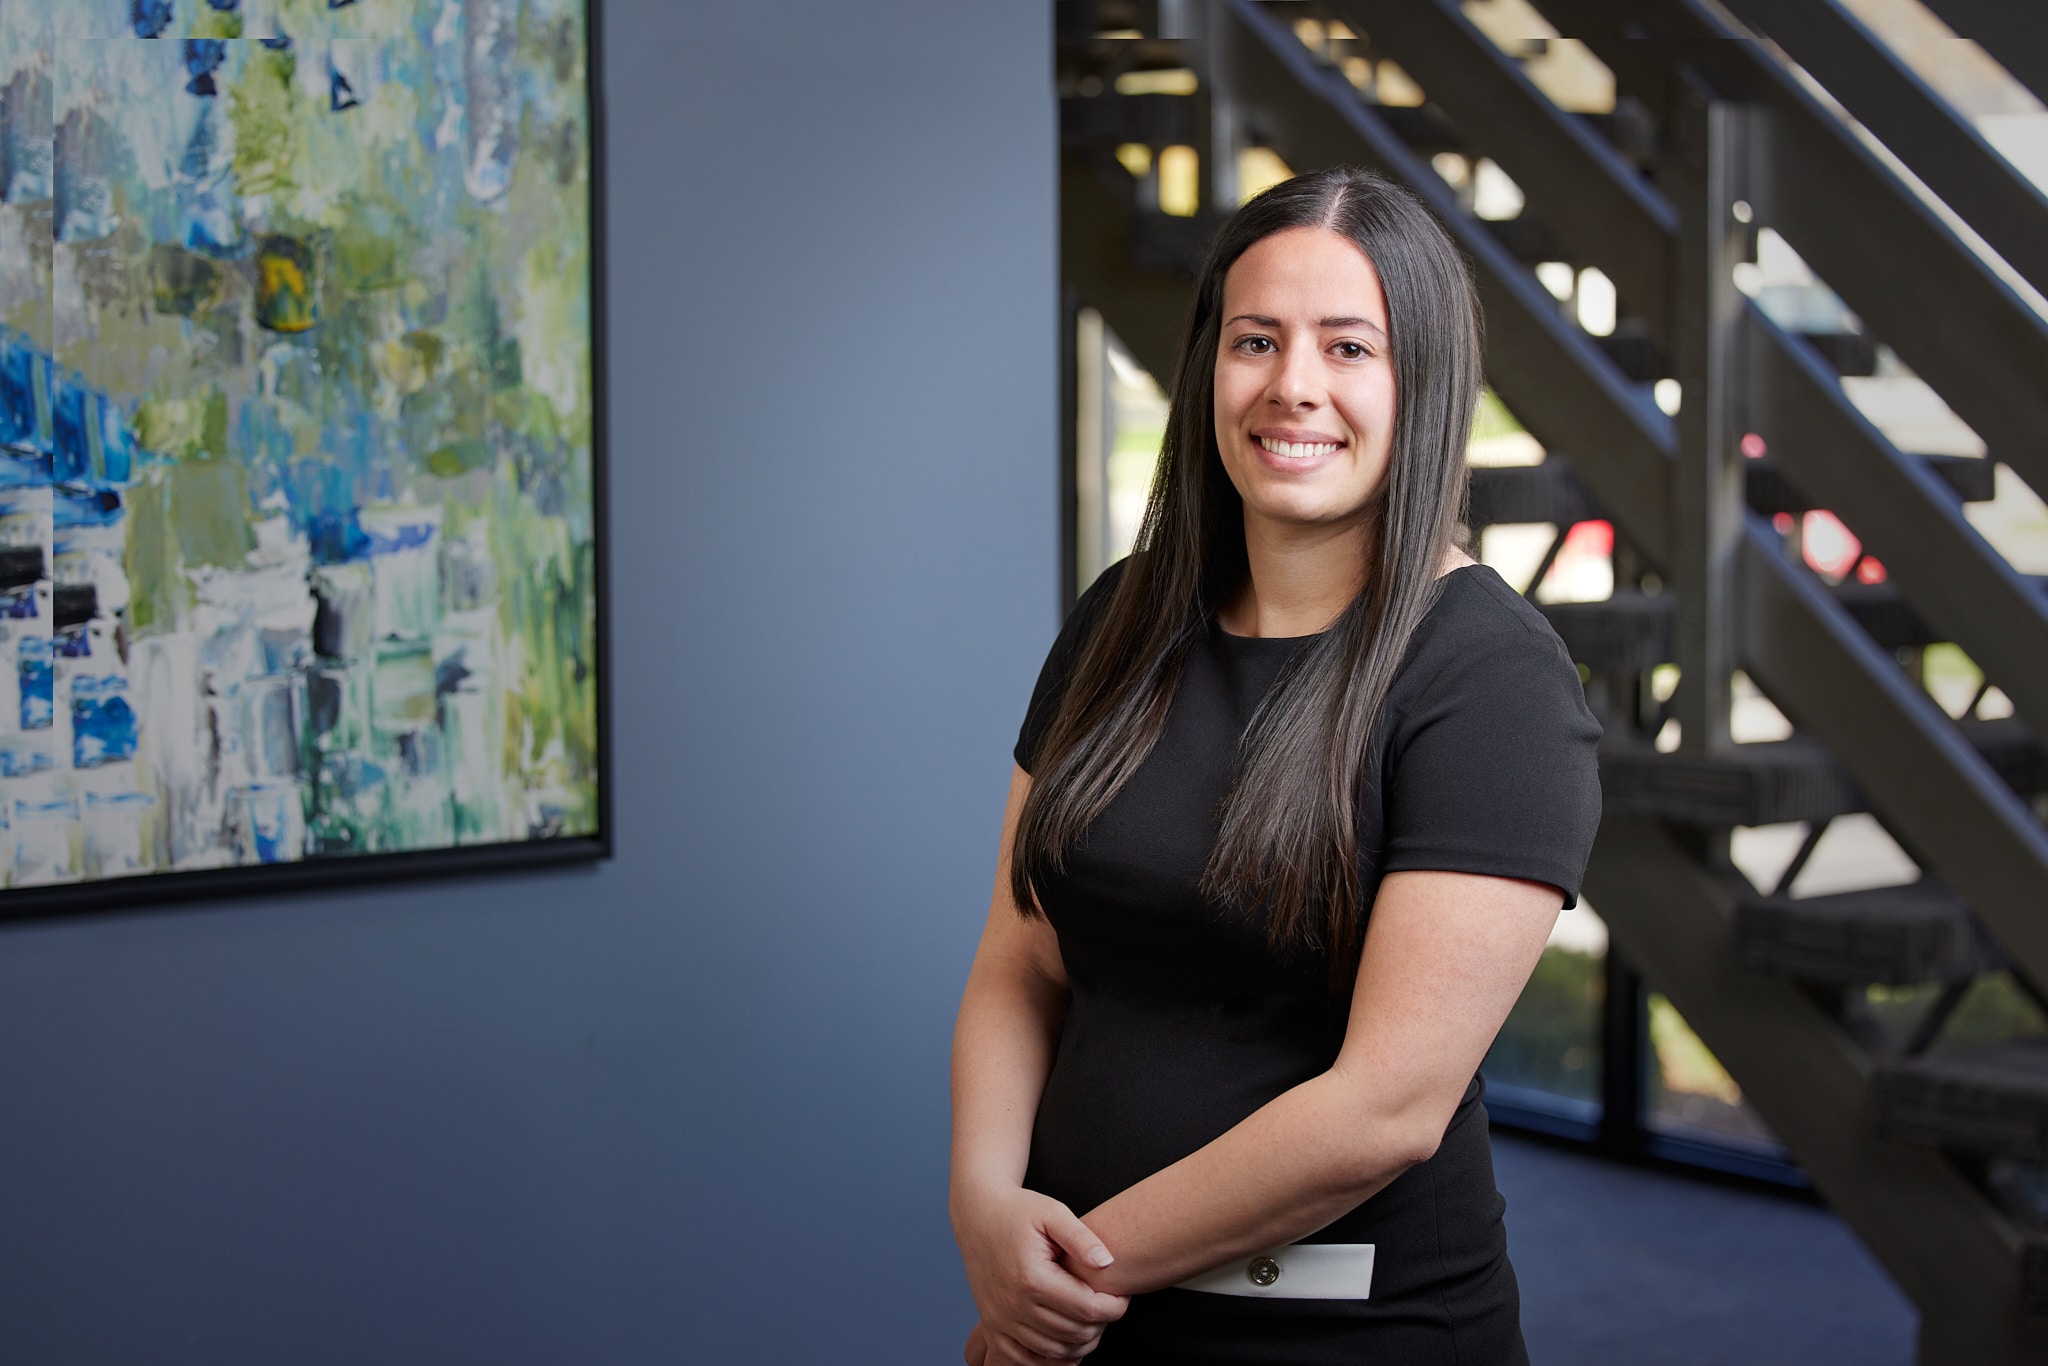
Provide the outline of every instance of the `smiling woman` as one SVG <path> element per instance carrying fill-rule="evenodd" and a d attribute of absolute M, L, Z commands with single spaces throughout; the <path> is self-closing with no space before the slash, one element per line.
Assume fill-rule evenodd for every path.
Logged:
<path fill-rule="evenodd" d="M 1476 1071 L 1564 906 L 1574 903 L 1599 812 L 1592 721 L 1570 661 L 1540 614 L 1452 544 L 1480 375 L 1477 309 L 1461 257 L 1416 200 L 1371 174 L 1336 170 L 1286 181 L 1250 201 L 1222 227 L 1202 272 L 1174 380 L 1167 433 L 1138 548 L 1083 596 L 1045 663 L 1019 738 L 994 899 L 955 1031 L 953 1217 L 982 1321 L 965 1348 L 968 1362 L 1096 1361 L 1525 1363 Z"/>

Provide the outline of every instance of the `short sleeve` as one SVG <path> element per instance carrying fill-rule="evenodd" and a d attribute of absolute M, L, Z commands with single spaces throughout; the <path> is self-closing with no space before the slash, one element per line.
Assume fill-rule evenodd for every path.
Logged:
<path fill-rule="evenodd" d="M 1600 725 L 1587 708 L 1578 672 L 1547 623 L 1502 619 L 1501 630 L 1459 642 L 1459 650 L 1405 704 L 1393 727 L 1385 792 L 1385 840 L 1381 871 L 1430 870 L 1465 872 L 1546 882 L 1564 893 L 1566 908 L 1575 905 L 1601 812 L 1597 757 Z"/>
<path fill-rule="evenodd" d="M 1040 670 L 1013 753 L 1018 766 L 1028 774 L 1034 771 L 1037 750 L 1058 711 L 1075 664 L 1103 614 L 1127 561 L 1120 560 L 1103 571 L 1070 611 Z"/>

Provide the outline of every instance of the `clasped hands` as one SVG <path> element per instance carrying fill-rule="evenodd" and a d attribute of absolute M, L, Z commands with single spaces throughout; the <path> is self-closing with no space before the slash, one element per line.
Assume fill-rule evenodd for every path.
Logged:
<path fill-rule="evenodd" d="M 1097 1290 L 1084 1279 L 1086 1271 L 1104 1269 L 1113 1259 L 1105 1245 L 1063 1203 L 1025 1188 L 982 1191 L 956 1204 L 955 1226 L 972 1294 L 981 1317 L 967 1339 L 963 1354 L 968 1366 L 1031 1366 L 1078 1361 L 1094 1350 L 1105 1326 L 1123 1316 L 1129 1299 Z"/>

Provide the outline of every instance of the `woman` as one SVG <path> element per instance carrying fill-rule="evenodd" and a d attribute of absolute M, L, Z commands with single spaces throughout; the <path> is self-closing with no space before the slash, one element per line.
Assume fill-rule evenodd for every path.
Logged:
<path fill-rule="evenodd" d="M 954 1047 L 953 1221 L 981 1319 L 965 1347 L 968 1362 L 1362 1362 L 1479 1366 L 1526 1361 L 1476 1071 L 1581 877 L 1598 817 L 1594 722 L 1569 659 L 1539 613 L 1452 543 L 1464 489 L 1463 453 L 1481 380 L 1478 312 L 1462 257 L 1417 200 L 1377 176 L 1344 169 L 1294 178 L 1247 203 L 1221 230 L 1201 274 L 1173 386 L 1173 408 L 1138 550 L 1084 594 L 1048 657 L 1018 741 L 993 904 L 961 1006 Z"/>

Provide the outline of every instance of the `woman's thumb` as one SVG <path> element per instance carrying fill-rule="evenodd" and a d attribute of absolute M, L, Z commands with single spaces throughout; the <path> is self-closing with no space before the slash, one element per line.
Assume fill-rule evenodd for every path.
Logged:
<path fill-rule="evenodd" d="M 1046 1231 L 1064 1252 L 1077 1263 L 1098 1269 L 1107 1267 L 1113 1263 L 1114 1257 L 1100 1239 L 1076 1216 L 1064 1208 L 1049 1212 L 1045 1225 Z"/>

